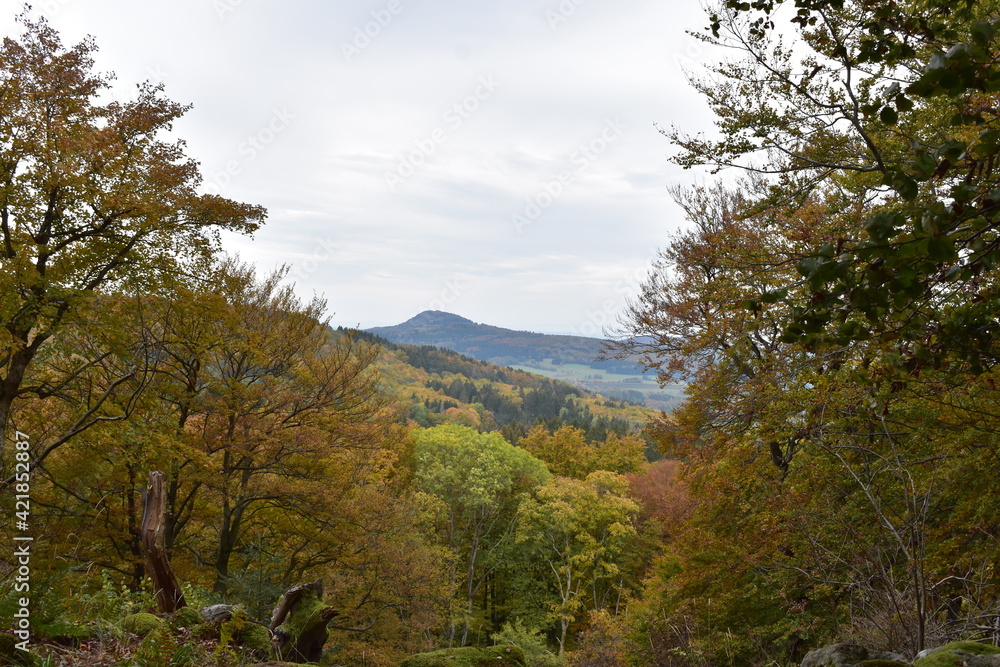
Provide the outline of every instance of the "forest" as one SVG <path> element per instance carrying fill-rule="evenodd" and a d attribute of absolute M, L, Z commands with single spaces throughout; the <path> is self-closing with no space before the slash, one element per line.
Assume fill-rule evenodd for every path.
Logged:
<path fill-rule="evenodd" d="M 45 20 L 22 13 L 23 34 L 0 46 L 0 529 L 3 539 L 0 652 L 7 664 L 141 666 L 320 664 L 373 666 L 459 664 L 614 666 L 798 665 L 812 649 L 841 641 L 898 654 L 896 664 L 939 665 L 919 652 L 961 639 L 1000 653 L 1000 405 L 996 376 L 1000 354 L 1000 186 L 994 173 L 1000 148 L 1000 5 L 986 1 L 723 0 L 697 35 L 720 59 L 690 79 L 714 114 L 713 133 L 663 126 L 675 164 L 718 176 L 699 186 L 671 188 L 689 223 L 672 237 L 619 324 L 613 355 L 640 357 L 663 381 L 686 380 L 685 401 L 669 415 L 606 399 L 556 382 L 429 347 L 393 345 L 360 331 L 330 328 L 324 298 L 299 298 L 284 267 L 266 273 L 226 252 L 219 232 L 251 234 L 267 221 L 266 209 L 203 192 L 200 168 L 169 129 L 190 109 L 167 98 L 161 85 L 141 83 L 130 101 L 107 100 L 111 74 L 95 73 L 93 39 L 67 47 Z M 155 497 L 162 511 L 155 543 L 145 539 Z M 163 562 L 178 585 L 164 596 Z"/>

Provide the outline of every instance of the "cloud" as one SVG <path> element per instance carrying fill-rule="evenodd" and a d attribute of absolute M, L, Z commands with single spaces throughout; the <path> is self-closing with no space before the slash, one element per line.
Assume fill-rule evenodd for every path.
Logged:
<path fill-rule="evenodd" d="M 49 0 L 39 5 L 69 44 L 92 33 L 101 49 L 97 67 L 118 73 L 115 95 L 130 96 L 136 81 L 152 78 L 163 81 L 169 97 L 195 106 L 175 127 L 206 174 L 206 186 L 233 198 L 267 205 L 271 221 L 251 240 L 227 236 L 227 246 L 265 269 L 288 262 L 302 294 L 325 293 L 338 324 L 395 324 L 433 303 L 445 304 L 474 319 L 512 328 L 557 331 L 575 330 L 610 299 L 625 303 L 615 284 L 638 268 L 683 220 L 663 186 L 691 176 L 666 164 L 669 147 L 652 123 L 704 127 L 704 108 L 684 82 L 681 66 L 696 67 L 705 56 L 683 29 L 699 29 L 705 21 L 694 2 L 638 0 L 512 0 L 502 3 L 458 1 L 370 0 L 348 3 L 295 0 L 281 4 L 233 0 L 175 0 L 170 3 L 133 3 L 122 0 Z M 541 213 L 519 230 L 512 219 L 534 203 Z M 0 18 L 7 34 L 14 32 L 13 15 Z M 546 189 L 568 173 L 557 196 Z"/>

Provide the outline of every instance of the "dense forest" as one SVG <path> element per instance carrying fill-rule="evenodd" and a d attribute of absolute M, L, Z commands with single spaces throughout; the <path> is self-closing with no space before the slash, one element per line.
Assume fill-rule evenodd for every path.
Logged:
<path fill-rule="evenodd" d="M 738 174 L 672 193 L 690 223 L 670 240 L 622 322 L 617 353 L 640 358 L 666 382 L 681 375 L 687 382 L 685 402 L 668 415 L 649 410 L 429 346 L 391 344 L 368 333 L 330 328 L 324 299 L 301 300 L 282 268 L 266 274 L 224 252 L 219 231 L 250 234 L 267 219 L 264 208 L 202 193 L 199 168 L 168 130 L 188 109 L 144 83 L 131 101 L 105 100 L 111 76 L 95 73 L 93 40 L 66 47 L 46 22 L 22 14 L 23 35 L 0 46 L 0 518 L 7 550 L 0 558 L 3 661 L 29 665 L 249 665 L 279 659 L 334 665 L 496 664 L 590 666 L 792 665 L 825 643 L 849 641 L 913 660 L 921 650 L 958 639 L 1000 645 L 1000 407 L 996 385 L 1000 315 L 1000 186 L 994 173 L 1000 146 L 1000 7 L 991 2 L 724 1 L 714 9 L 700 39 L 728 55 L 692 81 L 715 114 L 713 135 L 663 128 L 679 165 Z"/>

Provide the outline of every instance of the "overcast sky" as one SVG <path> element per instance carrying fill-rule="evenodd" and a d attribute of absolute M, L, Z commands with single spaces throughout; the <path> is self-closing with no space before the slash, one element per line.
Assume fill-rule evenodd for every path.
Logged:
<path fill-rule="evenodd" d="M 227 247 L 266 271 L 286 262 L 302 296 L 325 295 L 333 324 L 367 327 L 399 323 L 426 309 L 447 310 L 486 324 L 551 333 L 600 334 L 602 323 L 615 319 L 657 250 L 684 221 L 665 186 L 705 178 L 669 165 L 666 156 L 672 149 L 653 124 L 710 130 L 707 108 L 685 81 L 684 69 L 697 69 L 705 52 L 685 31 L 707 24 L 698 2 L 689 0 L 360 0 L 329 2 L 314 0 L 36 0 L 35 10 L 46 15 L 68 45 L 90 33 L 99 45 L 98 69 L 117 73 L 117 97 L 130 96 L 138 80 L 163 81 L 168 98 L 194 105 L 175 130 L 202 165 L 206 189 L 269 208 L 269 222 L 252 238 L 226 237 Z M 0 24 L 6 35 L 19 34 L 13 2 Z"/>

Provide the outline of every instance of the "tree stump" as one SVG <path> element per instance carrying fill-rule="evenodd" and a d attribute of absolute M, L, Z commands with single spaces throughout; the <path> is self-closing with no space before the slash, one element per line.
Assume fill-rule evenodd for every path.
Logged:
<path fill-rule="evenodd" d="M 290 589 L 283 595 L 274 611 L 268 628 L 272 634 L 272 642 L 278 659 L 299 664 L 318 661 L 329 634 L 328 624 L 333 617 L 337 615 L 333 608 L 325 605 L 323 598 L 323 588 L 322 579 L 311 583 L 299 585 Z"/>
<path fill-rule="evenodd" d="M 152 471 L 149 476 L 149 485 L 145 493 L 142 525 L 140 532 L 140 544 L 144 555 L 147 573 L 153 582 L 158 608 L 161 613 L 173 614 L 177 609 L 187 606 L 181 587 L 171 566 L 166 551 L 164 534 L 166 515 L 166 504 L 164 492 L 166 475 L 160 471 Z"/>

